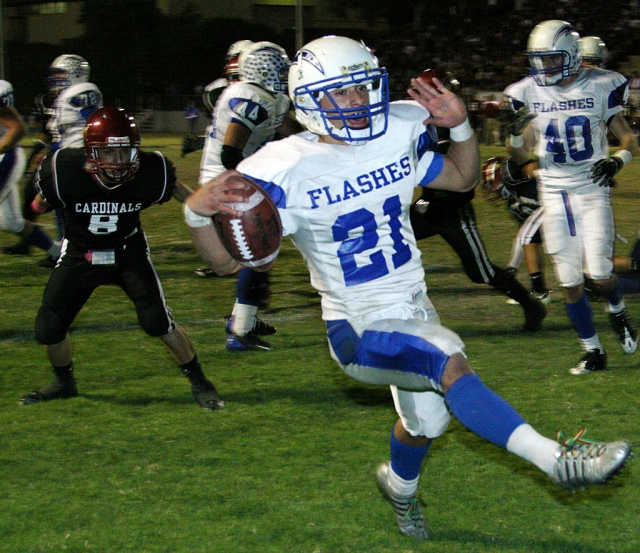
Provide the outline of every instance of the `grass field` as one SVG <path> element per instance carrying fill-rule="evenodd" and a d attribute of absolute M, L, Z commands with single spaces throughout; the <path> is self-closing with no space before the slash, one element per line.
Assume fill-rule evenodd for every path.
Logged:
<path fill-rule="evenodd" d="M 272 273 L 273 303 L 263 317 L 278 328 L 271 352 L 233 353 L 224 350 L 224 317 L 233 305 L 235 279 L 199 279 L 192 271 L 202 264 L 190 242 L 176 201 L 143 212 L 143 221 L 170 306 L 195 343 L 205 369 L 227 402 L 225 411 L 204 413 L 192 400 L 189 386 L 158 340 L 147 337 L 137 326 L 134 310 L 119 288 L 99 288 L 72 327 L 79 398 L 29 406 L 18 405 L 19 396 L 50 381 L 50 371 L 44 352 L 33 339 L 33 321 L 49 272 L 35 265 L 40 253 L 25 257 L 0 256 L 0 552 L 201 553 L 404 553 L 420 551 L 438 553 L 637 553 L 640 549 L 640 472 L 635 463 L 609 485 L 574 494 L 561 490 L 536 468 L 473 435 L 456 421 L 431 449 L 423 470 L 420 488 L 433 538 L 419 544 L 397 533 L 391 509 L 377 491 L 373 476 L 378 463 L 387 459 L 389 431 L 396 419 L 388 390 L 360 385 L 343 375 L 329 356 L 318 300 L 299 256 L 287 240 Z M 464 338 L 470 360 L 485 382 L 507 399 L 541 432 L 551 437 L 559 428 L 571 435 L 584 425 L 597 440 L 627 439 L 640 448 L 640 354 L 625 357 L 615 341 L 601 304 L 594 305 L 597 326 L 609 357 L 610 371 L 577 378 L 567 373 L 582 353 L 557 292 L 541 333 L 521 335 L 522 312 L 488 287 L 473 285 L 461 271 L 458 260 L 439 237 L 422 242 L 430 295 L 444 322 Z M 638 231 L 640 164 L 637 160 L 621 173 L 614 193 L 619 233 L 631 242 L 617 244 L 617 253 L 626 254 Z M 481 232 L 495 264 L 506 265 L 516 227 L 503 208 L 485 203 L 480 192 L 475 202 Z M 142 142 L 146 149 L 160 149 L 176 162 L 181 180 L 193 185 L 197 177 L 199 154 L 179 158 L 180 136 L 148 134 Z M 638 298 L 626 298 L 632 315 L 640 319 Z M 0 234 L 0 247 L 14 243 L 13 235 Z M 483 158 L 505 152 L 497 147 L 483 149 Z M 41 221 L 53 233 L 53 220 L 49 214 Z M 549 262 L 547 276 L 553 288 L 555 283 Z"/>

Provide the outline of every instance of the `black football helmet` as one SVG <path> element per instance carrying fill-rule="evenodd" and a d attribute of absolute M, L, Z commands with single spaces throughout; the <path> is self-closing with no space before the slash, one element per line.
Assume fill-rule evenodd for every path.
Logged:
<path fill-rule="evenodd" d="M 126 113 L 123 109 L 114 107 L 104 107 L 93 113 L 88 119 L 84 132 L 84 141 L 86 160 L 85 170 L 93 175 L 95 181 L 101 186 L 109 190 L 114 190 L 134 177 L 139 168 L 139 148 L 141 139 L 139 130 L 133 118 Z M 111 156 L 107 156 L 106 150 L 110 150 Z"/>

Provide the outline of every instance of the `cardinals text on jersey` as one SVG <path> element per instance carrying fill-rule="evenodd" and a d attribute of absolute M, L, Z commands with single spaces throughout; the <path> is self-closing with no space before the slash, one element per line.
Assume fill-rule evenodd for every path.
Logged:
<path fill-rule="evenodd" d="M 55 208 L 65 208 L 65 224 L 66 238 L 77 246 L 89 250 L 112 249 L 123 240 L 140 229 L 140 211 L 156 204 L 160 204 L 170 200 L 175 189 L 175 172 L 172 164 L 158 152 L 140 152 L 140 168 L 133 179 L 114 191 L 105 190 L 94 182 L 91 175 L 83 170 L 85 155 L 84 148 L 69 148 L 57 151 L 45 159 L 39 170 L 37 183 L 40 192 L 48 204 Z"/>

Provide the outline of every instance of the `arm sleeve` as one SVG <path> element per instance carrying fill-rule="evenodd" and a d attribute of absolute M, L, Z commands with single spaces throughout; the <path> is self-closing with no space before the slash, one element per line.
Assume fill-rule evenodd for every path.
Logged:
<path fill-rule="evenodd" d="M 231 146 L 223 145 L 221 151 L 221 159 L 222 163 L 226 169 L 235 169 L 240 162 L 244 159 L 241 149 Z"/>

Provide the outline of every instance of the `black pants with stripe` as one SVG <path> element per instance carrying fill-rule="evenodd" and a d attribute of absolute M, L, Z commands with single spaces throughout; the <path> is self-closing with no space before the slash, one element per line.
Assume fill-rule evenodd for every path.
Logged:
<path fill-rule="evenodd" d="M 519 303 L 524 307 L 528 306 L 534 301 L 529 293 L 513 275 L 492 263 L 477 228 L 475 212 L 472 203 L 469 202 L 459 206 L 454 205 L 430 204 L 425 211 L 423 205 L 411 206 L 410 219 L 417 241 L 439 235 L 449 244 L 459 257 L 466 274 L 476 284 L 488 284 Z"/>
<path fill-rule="evenodd" d="M 73 321 L 97 287 L 107 285 L 117 285 L 124 291 L 134 304 L 139 324 L 147 334 L 157 337 L 167 334 L 176 327 L 165 298 L 161 282 L 150 257 L 147 243 L 143 232 L 138 232 L 115 250 L 115 263 L 107 265 L 92 264 L 87 258 L 86 251 L 75 247 L 69 242 L 64 242 L 62 256 L 53 270 L 43 293 L 43 299 L 36 318 L 35 329 L 35 337 L 41 344 L 48 345 L 56 344 L 63 340 Z"/>

